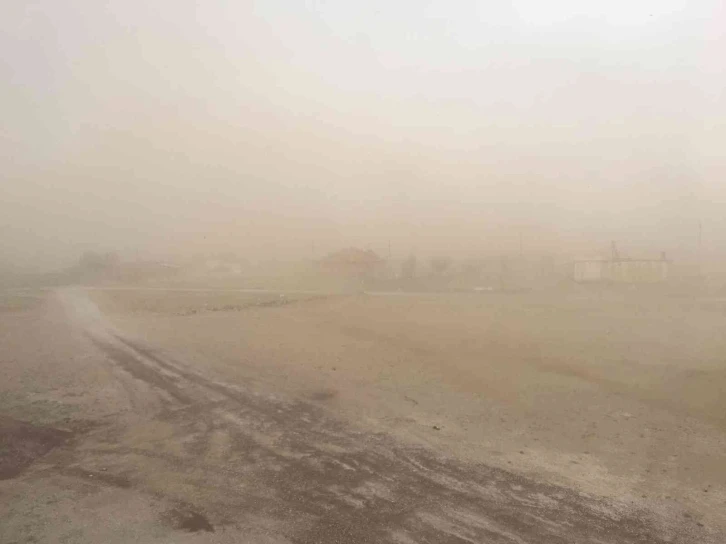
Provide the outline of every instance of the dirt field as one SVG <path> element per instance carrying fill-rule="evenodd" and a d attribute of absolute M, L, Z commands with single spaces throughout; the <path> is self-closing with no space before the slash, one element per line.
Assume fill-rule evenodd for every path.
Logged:
<path fill-rule="evenodd" d="M 721 333 L 726 318 L 726 301 L 654 298 L 629 294 L 510 295 L 494 294 L 407 295 L 393 294 L 332 295 L 150 290 L 67 290 L 47 294 L 45 301 L 0 312 L 0 412 L 1 416 L 0 542 L 285 542 L 706 543 L 726 542 L 726 340 Z"/>

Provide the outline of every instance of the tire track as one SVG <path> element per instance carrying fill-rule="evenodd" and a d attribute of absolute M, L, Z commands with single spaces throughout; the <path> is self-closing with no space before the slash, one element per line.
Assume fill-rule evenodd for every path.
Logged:
<path fill-rule="evenodd" d="M 544 483 L 499 468 L 439 457 L 434 451 L 404 445 L 388 435 L 365 433 L 336 419 L 320 404 L 294 399 L 280 400 L 207 378 L 161 352 L 105 327 L 88 330 L 93 342 L 114 364 L 165 398 L 165 407 L 147 417 L 173 427 L 175 437 L 183 436 L 182 446 L 160 442 L 131 447 L 119 442 L 117 429 L 110 430 L 98 447 L 86 454 L 121 462 L 133 456 L 149 459 L 149 466 L 127 480 L 139 489 L 157 493 L 148 481 L 153 470 L 165 469 L 165 477 L 183 479 L 185 485 L 202 490 L 203 503 L 195 504 L 217 522 L 253 515 L 278 521 L 285 537 L 295 544 L 378 542 L 541 544 L 716 544 L 725 540 L 693 522 L 665 520 L 651 512 L 579 493 L 566 488 Z M 212 463 L 205 456 L 215 432 L 225 438 Z"/>

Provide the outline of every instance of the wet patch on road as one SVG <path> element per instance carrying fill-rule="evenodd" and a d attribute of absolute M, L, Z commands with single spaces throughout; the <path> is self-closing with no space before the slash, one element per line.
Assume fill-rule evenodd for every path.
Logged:
<path fill-rule="evenodd" d="M 201 532 L 215 532 L 214 528 L 205 515 L 188 509 L 183 508 L 181 509 L 173 509 L 168 511 L 163 514 L 162 519 L 167 525 L 174 529 L 192 533 Z"/>
<path fill-rule="evenodd" d="M 67 442 L 72 436 L 72 432 L 48 427 L 42 427 L 10 418 L 0 416 L 0 480 L 12 478 L 18 476 L 37 459 L 45 455 L 55 448 Z"/>

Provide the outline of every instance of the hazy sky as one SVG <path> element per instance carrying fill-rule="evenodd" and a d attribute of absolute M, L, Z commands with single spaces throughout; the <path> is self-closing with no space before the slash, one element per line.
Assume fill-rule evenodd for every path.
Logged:
<path fill-rule="evenodd" d="M 0 9 L 0 152 L 0 259 L 22 265 L 63 266 L 85 249 L 119 249 L 126 255 L 180 255 L 225 249 L 272 257 L 308 255 L 313 241 L 321 252 L 344 244 L 384 248 L 390 238 L 395 253 L 419 252 L 460 254 L 507 251 L 522 233 L 529 251 L 600 252 L 614 238 L 631 251 L 685 253 L 694 246 L 700 219 L 706 245 L 716 252 L 726 247 L 726 95 L 726 11 L 721 0 L 502 1 L 220 1 L 5 1 Z"/>

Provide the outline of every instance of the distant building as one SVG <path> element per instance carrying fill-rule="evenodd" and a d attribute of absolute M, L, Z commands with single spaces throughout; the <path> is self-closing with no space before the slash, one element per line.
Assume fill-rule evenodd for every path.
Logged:
<path fill-rule="evenodd" d="M 364 250 L 356 248 L 346 248 L 329 254 L 318 262 L 320 269 L 325 272 L 345 277 L 354 278 L 372 278 L 379 274 L 385 267 L 385 261 L 379 257 L 376 253 L 371 250 Z"/>
<path fill-rule="evenodd" d="M 576 260 L 573 265 L 573 279 L 579 283 L 608 283 L 631 284 L 648 284 L 665 282 L 669 278 L 670 263 L 663 254 L 660 259 L 637 259 L 617 258 L 607 259 L 601 258 Z"/>

